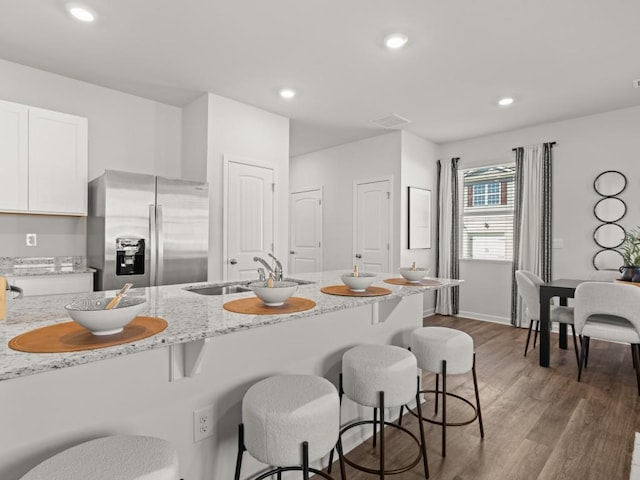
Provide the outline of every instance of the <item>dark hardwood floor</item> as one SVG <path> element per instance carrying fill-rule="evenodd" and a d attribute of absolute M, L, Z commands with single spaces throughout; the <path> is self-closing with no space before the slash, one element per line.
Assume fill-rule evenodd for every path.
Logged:
<path fill-rule="evenodd" d="M 522 356 L 527 333 L 524 329 L 455 317 L 432 316 L 425 319 L 425 326 L 444 326 L 462 330 L 473 336 L 477 358 L 477 370 L 485 432 L 485 439 L 481 440 L 477 423 L 447 429 L 447 458 L 441 458 L 440 427 L 426 423 L 430 477 L 434 480 L 492 479 L 628 479 L 635 432 L 640 430 L 640 404 L 629 346 L 592 340 L 588 366 L 581 383 L 577 383 L 577 366 L 573 349 L 561 350 L 557 347 L 557 335 L 552 335 L 551 368 L 538 367 L 538 348 L 530 350 L 527 357 Z M 405 437 L 391 433 L 387 438 L 387 459 L 398 465 L 418 451 Z M 470 374 L 449 376 L 448 389 L 473 401 L 473 384 Z M 375 466 L 375 452 L 369 441 L 349 453 L 349 458 Z M 448 403 L 450 420 L 463 419 L 471 410 L 453 400 Z M 424 479 L 421 463 L 408 472 L 388 477 L 400 480 Z M 351 480 L 376 478 L 347 466 L 347 476 Z M 416 419 L 407 413 L 402 422 L 414 432 L 418 432 Z M 424 388 L 433 388 L 435 380 L 434 374 L 424 374 Z M 427 412 L 433 408 L 433 397 L 429 397 L 424 407 Z M 339 479 L 339 470 L 335 464 L 333 474 Z"/>

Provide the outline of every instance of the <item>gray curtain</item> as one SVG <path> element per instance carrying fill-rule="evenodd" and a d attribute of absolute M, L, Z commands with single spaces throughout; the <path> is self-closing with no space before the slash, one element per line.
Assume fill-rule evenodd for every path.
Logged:
<path fill-rule="evenodd" d="M 512 272 L 511 311 L 511 323 L 515 326 L 521 326 L 523 308 L 519 300 L 515 276 L 515 272 L 520 269 L 529 271 L 539 276 L 546 282 L 551 280 L 552 249 L 552 148 L 554 143 L 515 148 L 516 170 L 514 208 L 514 238 Z"/>
<path fill-rule="evenodd" d="M 453 158 L 449 161 L 437 161 L 437 210 L 436 255 L 436 276 L 454 279 L 459 279 L 459 212 L 458 189 L 458 166 L 459 158 Z M 459 286 L 436 290 L 436 313 L 444 315 L 456 315 L 459 311 Z"/>

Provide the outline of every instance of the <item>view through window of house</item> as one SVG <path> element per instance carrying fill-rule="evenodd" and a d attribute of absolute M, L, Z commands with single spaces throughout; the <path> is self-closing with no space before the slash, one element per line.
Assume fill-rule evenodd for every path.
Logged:
<path fill-rule="evenodd" d="M 469 169 L 460 171 L 460 182 L 462 186 L 461 218 L 461 246 L 462 258 L 469 259 L 512 260 L 513 247 L 513 229 L 515 164 L 505 164 Z"/>

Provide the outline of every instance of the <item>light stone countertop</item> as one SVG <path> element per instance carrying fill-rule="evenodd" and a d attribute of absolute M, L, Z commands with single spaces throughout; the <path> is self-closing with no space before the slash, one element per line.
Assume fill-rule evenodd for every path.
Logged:
<path fill-rule="evenodd" d="M 86 257 L 64 256 L 66 257 L 0 257 L 0 276 L 17 277 L 59 275 L 92 273 L 97 270 L 86 266 Z"/>
<path fill-rule="evenodd" d="M 228 284 L 233 282 L 187 284 L 133 289 L 129 291 L 129 296 L 143 296 L 147 298 L 147 308 L 141 315 L 161 317 L 169 323 L 167 329 L 149 338 L 117 346 L 78 352 L 47 354 L 34 354 L 15 351 L 8 347 L 8 342 L 14 337 L 33 329 L 70 320 L 63 306 L 78 298 L 97 298 L 113 296 L 116 291 L 26 297 L 21 299 L 8 299 L 7 320 L 0 322 L 0 381 L 16 378 L 56 369 L 87 363 L 181 343 L 232 333 L 236 331 L 274 324 L 422 293 L 427 291 L 462 284 L 461 280 L 440 279 L 441 286 L 401 286 L 384 283 L 385 278 L 398 278 L 400 274 L 380 273 L 372 285 L 387 288 L 393 292 L 389 295 L 372 297 L 351 297 L 324 294 L 319 289 L 324 286 L 341 285 L 340 275 L 343 271 L 318 273 L 293 275 L 294 278 L 315 282 L 307 285 L 300 285 L 294 296 L 312 299 L 317 305 L 312 309 L 298 313 L 267 315 L 250 315 L 233 313 L 223 309 L 223 304 L 228 301 L 253 296 L 252 292 L 238 293 L 219 296 L 208 296 L 186 291 L 184 287 Z"/>

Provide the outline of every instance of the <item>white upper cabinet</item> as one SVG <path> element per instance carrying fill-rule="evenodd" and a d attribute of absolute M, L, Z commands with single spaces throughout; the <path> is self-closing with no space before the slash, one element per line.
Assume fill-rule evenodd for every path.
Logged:
<path fill-rule="evenodd" d="M 86 118 L 57 112 L 0 101 L 0 123 L 8 129 L 0 128 L 0 163 L 3 171 L 10 171 L 13 184 L 0 192 L 0 210 L 31 213 L 74 215 L 87 215 L 88 137 L 88 122 Z M 3 178 L 0 182 L 6 182 L 10 181 Z M 11 113 L 18 110 L 19 114 Z"/>
<path fill-rule="evenodd" d="M 28 108 L 22 105 L 0 101 L 0 209 L 7 211 L 26 211 L 28 207 Z"/>

